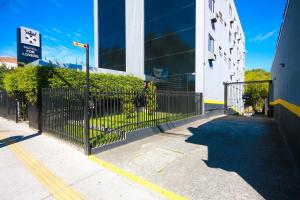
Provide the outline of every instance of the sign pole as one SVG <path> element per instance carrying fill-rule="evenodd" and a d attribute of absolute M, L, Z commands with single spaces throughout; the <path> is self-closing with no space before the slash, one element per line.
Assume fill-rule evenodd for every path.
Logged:
<path fill-rule="evenodd" d="M 85 47 L 86 51 L 86 83 L 84 87 L 84 125 L 85 143 L 85 154 L 87 155 L 91 155 L 90 136 L 90 114 L 89 109 L 90 83 L 89 63 L 89 43 L 87 43 Z"/>
<path fill-rule="evenodd" d="M 90 94 L 90 80 L 89 61 L 89 43 L 84 44 L 77 42 L 73 42 L 73 45 L 82 48 L 84 48 L 86 52 L 86 82 L 84 86 L 84 92 L 83 90 L 84 100 L 84 150 L 86 155 L 91 155 L 90 133 L 90 110 L 89 106 Z"/>

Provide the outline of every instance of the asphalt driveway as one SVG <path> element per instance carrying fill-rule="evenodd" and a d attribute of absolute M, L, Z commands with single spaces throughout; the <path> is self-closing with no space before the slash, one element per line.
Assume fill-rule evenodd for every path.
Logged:
<path fill-rule="evenodd" d="M 272 120 L 259 117 L 247 118 L 230 116 L 212 119 L 201 120 L 185 126 L 129 144 L 95 155 L 100 159 L 133 173 L 158 185 L 190 199 L 268 199 L 273 200 L 296 199 L 300 199 L 299 174 L 295 167 L 293 160 L 287 149 L 277 128 L 276 123 Z"/>

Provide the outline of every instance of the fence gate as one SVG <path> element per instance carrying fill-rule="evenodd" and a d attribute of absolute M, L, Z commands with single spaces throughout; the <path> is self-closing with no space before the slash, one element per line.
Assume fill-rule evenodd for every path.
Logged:
<path fill-rule="evenodd" d="M 270 92 L 272 87 L 272 81 L 267 80 L 265 81 L 258 81 L 242 82 L 224 83 L 224 91 L 225 113 L 231 115 L 237 114 L 247 116 L 251 116 L 255 114 L 262 114 L 269 115 Z"/>

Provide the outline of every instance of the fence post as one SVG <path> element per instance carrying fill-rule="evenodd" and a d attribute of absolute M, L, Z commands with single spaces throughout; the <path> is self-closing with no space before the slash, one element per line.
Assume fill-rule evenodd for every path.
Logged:
<path fill-rule="evenodd" d="M 37 108 L 37 114 L 36 112 L 37 118 L 37 127 L 40 132 L 41 132 L 43 128 L 42 119 L 42 91 L 40 88 L 38 91 L 38 97 L 36 106 Z M 29 113 L 27 114 L 29 115 Z M 29 118 L 29 116 L 27 117 Z"/>
<path fill-rule="evenodd" d="M 268 90 L 269 88 L 268 100 L 267 105 L 268 103 L 268 107 L 267 116 L 270 118 L 272 118 L 274 113 L 274 108 L 272 104 L 271 106 L 271 99 L 273 99 L 273 95 L 274 89 L 273 81 L 271 79 L 269 82 Z"/>
<path fill-rule="evenodd" d="M 187 111 L 186 109 L 187 115 L 187 119 L 189 116 L 189 94 L 187 94 L 187 103 L 186 101 L 187 108 L 186 106 Z"/>
<path fill-rule="evenodd" d="M 137 126 L 139 129 L 140 125 L 140 108 L 141 110 L 140 106 L 141 106 L 139 101 L 140 99 L 140 91 L 138 91 L 136 92 L 137 94 L 135 98 L 137 98 L 136 104 L 135 107 L 136 105 L 137 115 Z M 132 94 L 136 93 L 133 91 L 132 90 Z"/>
<path fill-rule="evenodd" d="M 200 115 L 204 114 L 203 109 L 203 93 L 200 93 L 200 98 L 199 96 L 200 100 L 199 99 L 200 102 Z"/>
<path fill-rule="evenodd" d="M 89 105 L 89 90 L 87 84 L 86 86 L 85 84 L 83 93 L 84 95 L 84 135 L 85 141 L 84 139 L 85 153 L 87 155 L 91 155 L 90 135 L 90 125 Z"/>
<path fill-rule="evenodd" d="M 225 83 L 224 81 L 224 114 L 227 114 L 228 112 L 228 83 Z"/>

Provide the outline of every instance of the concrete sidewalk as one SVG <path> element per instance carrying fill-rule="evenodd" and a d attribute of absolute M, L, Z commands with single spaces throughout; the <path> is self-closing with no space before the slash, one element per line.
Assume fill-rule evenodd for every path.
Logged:
<path fill-rule="evenodd" d="M 0 117 L 0 200 L 19 200 L 64 199 L 89 199 L 93 200 L 100 199 L 150 199 L 165 199 L 159 194 L 144 187 L 93 162 L 81 152 L 64 142 L 48 135 L 38 135 L 35 131 L 28 128 L 23 124 L 15 124 Z"/>

